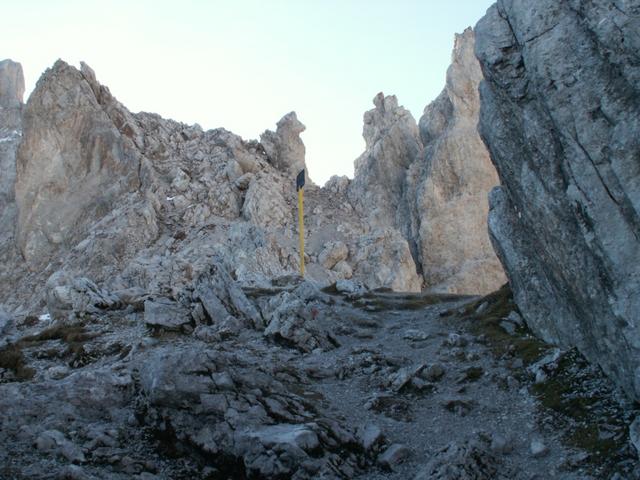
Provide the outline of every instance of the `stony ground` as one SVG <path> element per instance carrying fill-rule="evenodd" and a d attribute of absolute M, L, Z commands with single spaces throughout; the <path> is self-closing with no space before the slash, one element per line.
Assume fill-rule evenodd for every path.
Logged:
<path fill-rule="evenodd" d="M 192 297 L 200 299 L 182 324 L 174 320 L 181 315 L 176 304 L 158 310 L 159 299 L 126 296 L 85 289 L 92 307 L 49 325 L 48 317 L 22 319 L 0 347 L 0 442 L 0 478 L 231 479 L 253 478 L 456 479 L 563 479 L 640 478 L 636 453 L 628 443 L 627 429 L 634 412 L 594 367 L 589 367 L 574 351 L 562 352 L 531 338 L 513 307 L 508 289 L 482 299 L 364 291 L 349 283 L 320 291 L 311 284 L 285 279 L 263 288 L 225 289 L 211 280 L 209 293 L 200 285 Z M 211 314 L 218 308 L 235 313 L 222 319 Z"/>

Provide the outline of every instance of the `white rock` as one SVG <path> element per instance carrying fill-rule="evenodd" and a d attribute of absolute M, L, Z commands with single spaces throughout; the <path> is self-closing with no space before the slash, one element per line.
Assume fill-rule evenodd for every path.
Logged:
<path fill-rule="evenodd" d="M 318 256 L 319 263 L 326 269 L 333 269 L 338 263 L 347 259 L 349 252 L 348 248 L 342 241 L 336 241 L 334 242 L 328 242 Z"/>
<path fill-rule="evenodd" d="M 537 458 L 544 456 L 549 452 L 548 448 L 545 444 L 541 439 L 533 439 L 530 444 L 530 451 L 532 456 Z"/>
<path fill-rule="evenodd" d="M 405 460 L 411 455 L 411 451 L 405 446 L 401 444 L 393 444 L 380 455 L 377 460 L 379 464 L 386 468 L 392 469 L 396 466 L 401 463 Z"/>

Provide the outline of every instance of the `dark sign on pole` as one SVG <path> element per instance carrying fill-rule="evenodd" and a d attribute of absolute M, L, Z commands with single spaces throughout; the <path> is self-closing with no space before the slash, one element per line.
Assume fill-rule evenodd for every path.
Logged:
<path fill-rule="evenodd" d="M 297 175 L 296 180 L 296 191 L 298 191 L 304 187 L 305 183 L 305 171 L 304 169 Z"/>

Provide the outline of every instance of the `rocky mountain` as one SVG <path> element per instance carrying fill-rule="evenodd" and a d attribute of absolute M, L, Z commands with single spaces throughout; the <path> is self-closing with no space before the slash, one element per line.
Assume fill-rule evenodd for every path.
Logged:
<path fill-rule="evenodd" d="M 21 65 L 0 61 L 0 443 L 0 479 L 292 479 L 425 480 L 561 478 L 567 480 L 639 478 L 640 422 L 637 409 L 578 349 L 632 394 L 638 396 L 637 334 L 638 290 L 638 105 L 638 2 L 604 2 L 500 0 L 478 25 L 477 40 L 470 29 L 457 37 L 445 88 L 417 122 L 395 97 L 378 94 L 364 120 L 365 151 L 356 161 L 355 178 L 334 177 L 323 187 L 307 182 L 305 227 L 307 275 L 298 277 L 296 174 L 305 167 L 304 124 L 291 111 L 257 140 L 247 141 L 224 129 L 208 130 L 125 108 L 82 62 L 80 70 L 60 60 L 44 73 L 25 105 Z M 490 242 L 505 268 L 511 284 L 502 286 L 504 275 Z M 492 192 L 487 233 L 487 192 L 500 182 Z M 533 332 L 560 346 L 544 344 Z"/>
<path fill-rule="evenodd" d="M 23 315 L 44 309 L 45 290 L 41 287 L 54 272 L 64 272 L 64 277 L 85 276 L 116 289 L 135 287 L 150 290 L 176 290 L 207 265 L 208 254 L 219 252 L 236 279 L 260 283 L 280 274 L 298 271 L 294 177 L 305 165 L 305 147 L 299 135 L 306 129 L 293 111 L 279 120 L 276 131 L 264 131 L 260 141 L 246 141 L 223 129 L 206 131 L 147 113 L 131 114 L 96 78 L 95 73 L 84 62 L 79 70 L 59 60 L 39 81 L 22 114 L 14 114 L 5 126 L 20 141 L 15 161 L 16 141 L 5 142 L 9 152 L 1 157 L 10 175 L 3 176 L 6 203 L 17 207 L 17 220 L 7 220 L 15 239 L 19 254 L 11 247 L 1 254 L 8 255 L 0 270 L 0 302 Z M 374 100 L 375 109 L 365 113 L 363 134 L 368 148 L 356 162 L 355 179 L 334 178 L 322 189 L 309 181 L 306 190 L 307 271 L 310 278 L 325 284 L 351 277 L 369 288 L 385 287 L 400 291 L 418 291 L 425 285 L 438 291 L 488 293 L 504 280 L 481 227 L 487 221 L 483 198 L 496 176 L 473 130 L 478 108 L 452 108 L 441 131 L 432 126 L 442 117 L 435 106 L 428 108 L 422 121 L 423 139 L 411 114 L 399 105 L 395 97 L 379 94 Z M 469 53 L 474 40 L 471 32 L 459 38 L 444 95 L 455 106 L 463 92 L 473 92 L 479 80 L 476 62 Z M 15 111 L 21 107 L 20 65 L 6 62 L 3 101 Z M 444 185 L 451 185 L 446 203 L 438 202 Z M 460 210 L 451 209 L 450 202 L 460 202 Z"/>
<path fill-rule="evenodd" d="M 503 185 L 492 192 L 489 225 L 493 242 L 507 272 L 518 304 L 532 328 L 545 339 L 566 346 L 575 346 L 620 383 L 628 393 L 640 399 L 640 328 L 637 321 L 640 310 L 640 145 L 637 133 L 640 121 L 639 58 L 640 5 L 637 1 L 615 2 L 537 1 L 500 0 L 478 24 L 476 50 L 486 79 L 481 88 L 482 103 L 480 129 Z"/>
<path fill-rule="evenodd" d="M 424 148 L 418 161 L 413 163 L 407 176 L 407 189 L 405 194 L 412 220 L 412 236 L 418 249 L 418 258 L 427 287 L 432 290 L 456 293 L 473 292 L 488 293 L 497 289 L 506 282 L 502 267 L 492 248 L 487 231 L 488 202 L 487 193 L 500 181 L 477 131 L 480 106 L 478 87 L 483 76 L 474 54 L 474 31 L 468 28 L 463 34 L 456 34 L 452 62 L 447 73 L 447 85 L 437 99 L 426 107 L 419 123 L 420 135 Z"/>
<path fill-rule="evenodd" d="M 10 60 L 5 60 L 0 63 L 0 170 L 2 174 L 0 178 L 0 244 L 8 246 L 12 244 L 15 225 L 15 217 L 17 213 L 15 202 L 14 184 L 16 177 L 16 152 L 21 137 L 22 127 L 22 115 L 24 88 L 24 80 L 21 65 Z"/>
<path fill-rule="evenodd" d="M 408 242 L 414 260 L 427 288 L 433 291 L 456 293 L 488 293 L 497 289 L 506 281 L 501 265 L 492 248 L 486 228 L 488 211 L 487 194 L 499 181 L 486 149 L 477 132 L 480 103 L 478 89 L 482 74 L 474 53 L 474 32 L 470 29 L 456 36 L 451 66 L 447 73 L 447 85 L 439 97 L 425 109 L 418 126 L 409 112 L 398 104 L 396 97 L 380 94 L 373 99 L 376 108 L 365 113 L 363 134 L 367 149 L 355 162 L 355 176 L 349 187 L 349 198 L 370 226 L 391 225 L 404 235 Z"/>
<path fill-rule="evenodd" d="M 304 166 L 304 147 L 298 135 L 305 129 L 292 112 L 281 119 L 276 132 L 265 132 L 262 143 L 248 142 L 223 129 L 204 132 L 197 126 L 189 126 L 146 113 L 132 114 L 114 98 L 85 63 L 80 71 L 59 60 L 39 81 L 24 110 L 22 136 L 17 125 L 7 122 L 6 153 L 2 158 L 9 174 L 3 177 L 8 224 L 16 230 L 18 253 L 5 242 L 7 259 L 0 268 L 2 303 L 23 314 L 44 308 L 44 284 L 54 272 L 63 271 L 65 277 L 81 275 L 121 288 L 138 287 L 147 290 L 177 290 L 206 266 L 213 251 L 223 256 L 236 279 L 258 282 L 298 270 L 294 176 Z M 371 288 L 388 287 L 409 292 L 422 288 L 404 236 L 392 228 L 370 230 L 354 212 L 345 192 L 337 184 L 321 190 L 310 181 L 307 187 L 307 247 L 310 277 L 325 283 L 354 276 Z M 15 92 L 6 96 L 14 109 L 20 108 L 17 89 L 7 73 L 7 89 Z M 13 190 L 19 215 L 14 223 Z M 13 186 L 13 168 L 18 172 Z"/>

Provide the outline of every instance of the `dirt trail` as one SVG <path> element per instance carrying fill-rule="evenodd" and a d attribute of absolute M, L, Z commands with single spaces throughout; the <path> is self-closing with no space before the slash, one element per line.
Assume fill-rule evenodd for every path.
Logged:
<path fill-rule="evenodd" d="M 238 317 L 171 332 L 144 327 L 149 320 L 138 308 L 94 314 L 81 325 L 43 329 L 35 318 L 21 328 L 20 340 L 0 352 L 15 362 L 0 371 L 1 442 L 8 447 L 0 454 L 0 478 L 137 478 L 145 480 L 200 478 L 210 480 L 340 478 L 364 480 L 561 479 L 638 479 L 637 455 L 628 444 L 628 426 L 636 411 L 621 398 L 599 371 L 573 352 L 561 352 L 533 338 L 516 313 L 507 288 L 483 299 L 360 291 L 344 295 L 331 288 L 322 293 L 310 284 L 283 282 L 278 286 L 246 290 L 245 311 L 259 312 L 268 324 L 264 329 L 239 325 Z"/>

